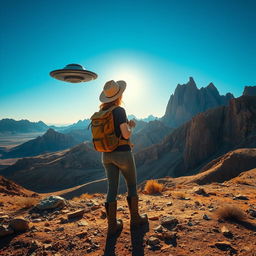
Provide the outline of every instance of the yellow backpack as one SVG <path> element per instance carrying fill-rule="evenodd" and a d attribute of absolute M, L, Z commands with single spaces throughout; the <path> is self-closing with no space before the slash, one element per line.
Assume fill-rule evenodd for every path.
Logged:
<path fill-rule="evenodd" d="M 132 146 L 129 139 L 127 140 L 121 138 L 121 134 L 118 138 L 115 133 L 114 122 L 114 120 L 112 110 L 116 108 L 118 106 L 113 106 L 106 110 L 100 110 L 99 112 L 95 112 L 91 117 L 91 125 L 92 139 L 95 150 L 101 152 L 110 152 L 114 150 L 117 146 L 122 145 L 128 145 Z"/>

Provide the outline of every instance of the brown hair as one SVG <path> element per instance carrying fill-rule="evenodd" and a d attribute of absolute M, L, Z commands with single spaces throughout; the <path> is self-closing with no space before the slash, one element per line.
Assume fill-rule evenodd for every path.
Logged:
<path fill-rule="evenodd" d="M 121 105 L 122 101 L 122 95 L 115 100 L 110 102 L 104 103 L 103 103 L 99 106 L 100 110 L 105 110 L 114 105 L 119 106 Z"/>

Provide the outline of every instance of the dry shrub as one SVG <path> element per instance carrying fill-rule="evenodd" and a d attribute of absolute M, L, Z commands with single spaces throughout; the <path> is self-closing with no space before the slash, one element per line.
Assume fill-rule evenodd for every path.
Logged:
<path fill-rule="evenodd" d="M 26 209 L 31 207 L 34 206 L 39 203 L 40 199 L 39 198 L 29 197 L 22 197 L 18 199 L 17 202 L 15 202 L 16 205 L 23 209 Z"/>
<path fill-rule="evenodd" d="M 145 185 L 144 190 L 146 194 L 157 194 L 162 192 L 164 188 L 164 185 L 159 183 L 155 180 L 148 180 Z"/>
<path fill-rule="evenodd" d="M 185 193 L 183 192 L 176 192 L 174 193 L 177 199 L 185 199 L 186 197 Z"/>
<path fill-rule="evenodd" d="M 223 220 L 243 221 L 245 221 L 247 218 L 246 214 L 239 208 L 235 206 L 230 205 L 226 205 L 220 208 L 216 211 L 216 216 L 217 214 L 218 219 Z"/>
<path fill-rule="evenodd" d="M 78 198 L 83 199 L 91 199 L 95 196 L 92 194 L 85 193 L 79 196 L 81 197 Z"/>
<path fill-rule="evenodd" d="M 73 201 L 77 201 L 85 199 L 90 199 L 94 198 L 94 194 L 91 194 L 85 193 L 83 194 L 78 197 L 73 197 L 72 199 Z"/>

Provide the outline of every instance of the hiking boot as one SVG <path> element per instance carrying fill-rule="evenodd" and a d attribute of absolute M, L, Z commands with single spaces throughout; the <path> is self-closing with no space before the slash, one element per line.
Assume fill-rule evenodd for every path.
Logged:
<path fill-rule="evenodd" d="M 116 220 L 117 205 L 117 201 L 113 201 L 115 202 L 105 202 L 105 206 L 108 223 L 108 230 L 107 232 L 109 236 L 114 235 L 121 231 L 123 227 L 123 223 L 121 219 Z"/>
<path fill-rule="evenodd" d="M 148 219 L 147 214 L 140 215 L 138 211 L 138 196 L 134 196 L 130 197 L 127 197 L 127 200 L 129 207 L 131 219 L 130 217 L 130 225 L 136 227 L 143 224 L 148 224 Z"/>

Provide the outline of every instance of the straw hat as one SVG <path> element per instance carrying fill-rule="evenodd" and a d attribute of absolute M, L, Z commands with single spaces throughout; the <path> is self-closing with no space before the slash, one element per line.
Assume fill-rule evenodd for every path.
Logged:
<path fill-rule="evenodd" d="M 109 80 L 111 81 L 106 82 L 104 86 L 103 90 L 100 95 L 99 100 L 104 103 L 112 102 L 113 101 L 120 97 L 126 88 L 126 82 L 122 80 L 120 80 L 115 82 L 114 80 Z"/>
<path fill-rule="evenodd" d="M 78 64 L 68 64 L 62 69 L 51 71 L 50 74 L 53 78 L 63 81 L 67 82 L 76 83 L 83 82 L 87 82 L 93 80 L 97 78 L 97 74 L 91 71 L 85 69 L 82 65 Z"/>

